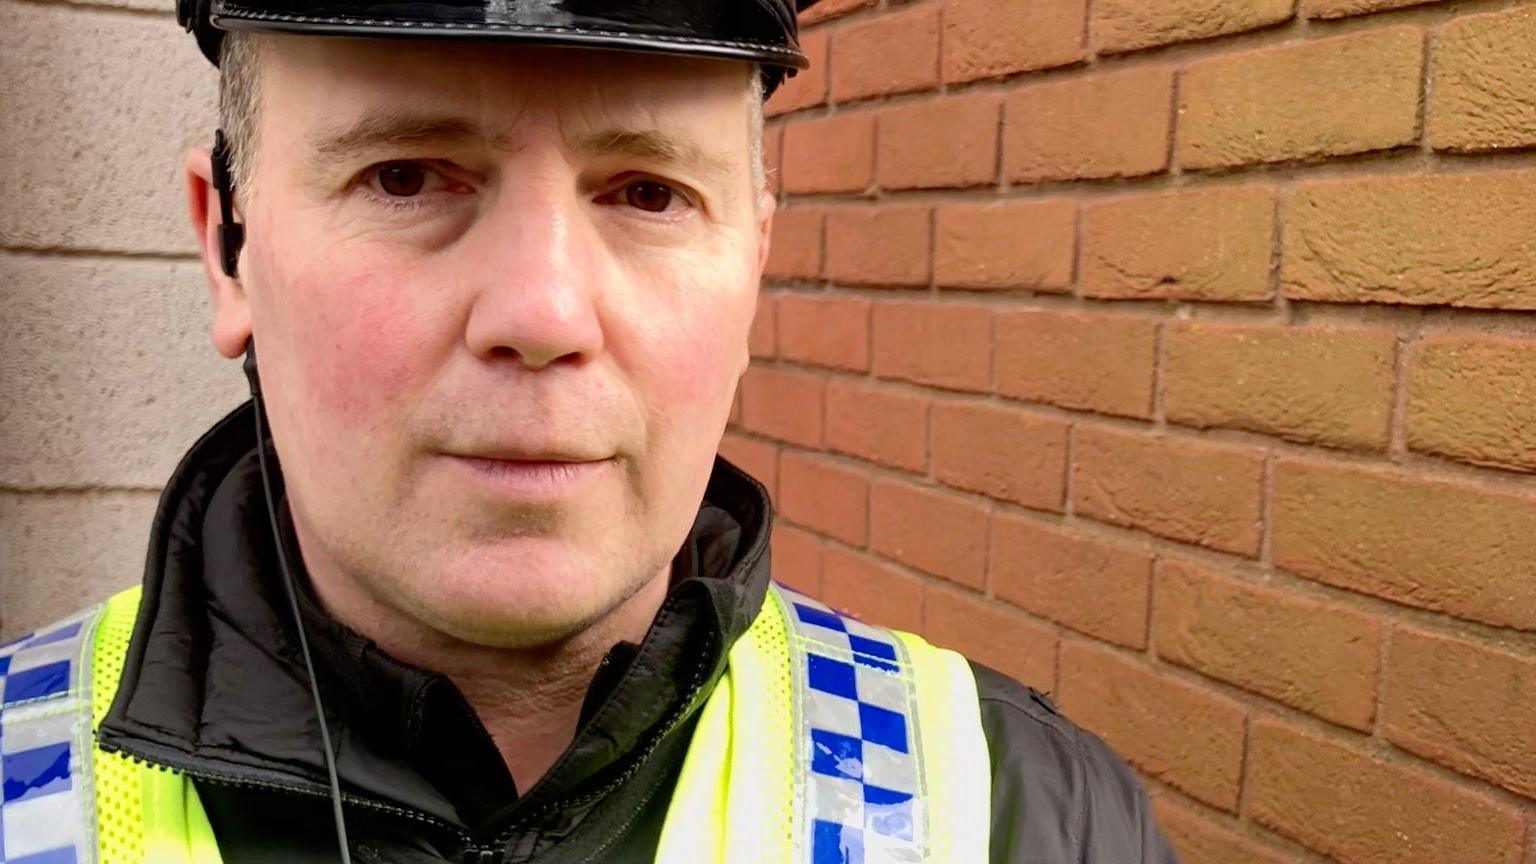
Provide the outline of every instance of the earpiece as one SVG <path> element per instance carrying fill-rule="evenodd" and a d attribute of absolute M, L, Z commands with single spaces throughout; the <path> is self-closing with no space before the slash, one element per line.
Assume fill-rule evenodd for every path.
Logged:
<path fill-rule="evenodd" d="M 259 402 L 261 395 L 260 383 L 257 368 L 256 353 L 254 337 L 247 340 L 243 365 L 244 373 L 247 379 L 252 397 L 258 401 L 257 408 L 261 409 Z"/>
<path fill-rule="evenodd" d="M 245 238 L 243 225 L 234 221 L 233 210 L 234 185 L 230 165 L 230 156 L 227 140 L 222 130 L 215 132 L 215 140 L 211 155 L 213 184 L 219 196 L 220 223 L 216 228 L 222 269 L 227 276 L 234 278 L 238 276 L 238 258 Z"/>

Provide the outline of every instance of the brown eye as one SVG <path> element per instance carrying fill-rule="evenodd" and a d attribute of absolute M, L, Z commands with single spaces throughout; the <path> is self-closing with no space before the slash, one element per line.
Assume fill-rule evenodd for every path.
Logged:
<path fill-rule="evenodd" d="M 665 184 L 652 181 L 638 181 L 628 185 L 625 190 L 625 199 L 627 204 L 643 211 L 659 213 L 669 210 L 676 195 L 673 189 Z"/>
<path fill-rule="evenodd" d="M 426 181 L 426 170 L 419 164 L 406 162 L 398 162 L 384 165 L 378 169 L 378 179 L 380 190 L 393 197 L 412 197 L 421 193 Z"/>

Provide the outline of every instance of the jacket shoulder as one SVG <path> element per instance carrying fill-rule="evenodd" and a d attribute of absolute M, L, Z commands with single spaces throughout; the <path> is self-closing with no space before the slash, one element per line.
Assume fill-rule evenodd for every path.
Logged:
<path fill-rule="evenodd" d="M 103 607 L 97 604 L 71 616 L 33 630 L 0 646 L 0 709 L 16 709 L 26 705 L 75 695 L 83 680 L 80 667 L 87 659 L 84 649 Z"/>
<path fill-rule="evenodd" d="M 1101 739 L 1068 720 L 1044 694 L 987 667 L 971 663 L 976 679 L 982 722 L 993 764 L 991 864 L 1176 864 L 1176 858 L 1157 827 L 1144 792 L 1133 771 Z"/>

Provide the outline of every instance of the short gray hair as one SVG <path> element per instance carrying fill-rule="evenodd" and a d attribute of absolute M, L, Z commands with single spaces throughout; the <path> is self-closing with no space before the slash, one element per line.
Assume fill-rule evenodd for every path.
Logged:
<path fill-rule="evenodd" d="M 237 31 L 225 34 L 220 54 L 219 123 L 228 143 L 231 167 L 237 189 L 248 196 L 252 190 L 253 164 L 260 93 L 257 67 L 259 60 L 258 40 L 249 34 Z M 760 196 L 768 188 L 764 158 L 764 84 L 761 70 L 753 67 L 749 97 L 750 164 L 754 191 Z"/>
<path fill-rule="evenodd" d="M 764 126 L 765 122 L 763 106 L 765 99 L 765 84 L 760 68 L 754 66 L 751 76 L 750 94 L 748 98 L 750 147 L 749 154 L 755 198 L 755 203 L 768 193 L 767 177 L 764 148 Z"/>
<path fill-rule="evenodd" d="M 247 194 L 251 187 L 259 94 L 259 78 L 257 74 L 258 44 L 256 39 L 243 32 L 231 32 L 225 35 L 220 53 L 219 123 L 229 147 L 231 167 L 237 189 Z"/>

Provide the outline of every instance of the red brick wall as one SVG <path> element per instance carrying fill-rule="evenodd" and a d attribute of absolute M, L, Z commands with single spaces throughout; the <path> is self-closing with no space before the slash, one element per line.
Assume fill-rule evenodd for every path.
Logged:
<path fill-rule="evenodd" d="M 805 45 L 815 64 L 771 101 L 770 152 L 782 206 L 747 375 L 724 451 L 771 486 L 780 511 L 774 554 L 779 577 L 880 623 L 914 629 L 1054 694 L 1070 716 L 1104 736 L 1145 775 L 1164 826 L 1189 863 L 1536 864 L 1536 239 L 1536 4 L 1471 0 L 1108 0 L 824 0 L 806 18 Z"/>

